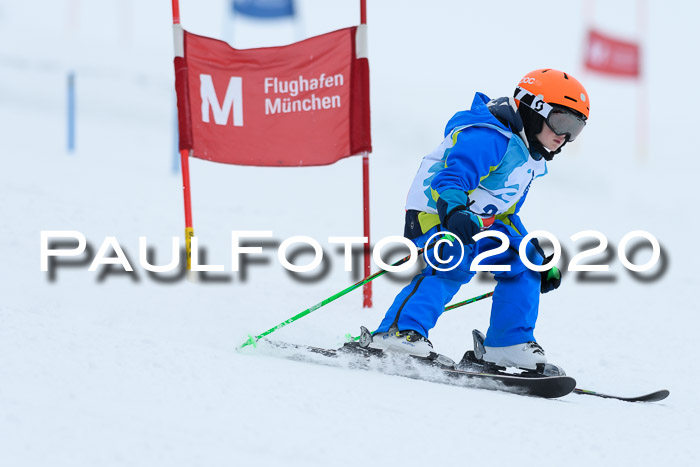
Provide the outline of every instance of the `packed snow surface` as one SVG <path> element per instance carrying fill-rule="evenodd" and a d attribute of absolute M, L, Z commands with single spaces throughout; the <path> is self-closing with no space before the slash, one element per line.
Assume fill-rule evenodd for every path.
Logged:
<path fill-rule="evenodd" d="M 361 161 L 356 156 L 326 167 L 282 169 L 229 166 L 194 159 L 190 162 L 194 227 L 209 263 L 226 267 L 194 282 L 168 274 L 149 274 L 139 264 L 139 237 L 146 236 L 159 265 L 169 261 L 172 236 L 184 237 L 181 179 L 173 170 L 174 106 L 170 2 L 1 2 L 0 7 L 0 115 L 5 165 L 0 173 L 2 286 L 0 309 L 0 466 L 45 466 L 390 465 L 467 465 L 484 462 L 507 465 L 692 465 L 697 462 L 698 416 L 697 328 L 699 324 L 696 193 L 700 159 L 696 145 L 698 100 L 693 44 L 699 43 L 698 4 L 648 2 L 642 84 L 584 73 L 581 57 L 587 22 L 624 39 L 638 35 L 633 1 L 597 2 L 593 12 L 583 2 L 512 2 L 367 2 L 372 95 L 371 213 L 373 241 L 403 232 L 404 198 L 421 158 L 440 142 L 444 125 L 452 114 L 469 106 L 476 90 L 493 97 L 510 94 L 522 74 L 540 67 L 568 70 L 585 84 L 592 100 L 590 124 L 549 166 L 550 174 L 534 184 L 521 215 L 527 228 L 555 234 L 570 257 L 582 248 L 569 237 L 584 230 L 599 230 L 609 239 L 609 252 L 589 260 L 611 264 L 609 273 L 567 274 L 560 289 L 542 297 L 536 336 L 551 360 L 577 379 L 579 388 L 632 396 L 667 387 L 672 395 L 661 403 L 635 404 L 575 395 L 546 400 L 438 384 L 371 372 L 278 359 L 252 349 L 240 353 L 235 350 L 250 334 L 256 335 L 354 283 L 358 277 L 344 271 L 342 252 L 326 241 L 329 236 L 362 236 Z M 299 21 L 259 22 L 229 17 L 225 1 L 181 0 L 182 24 L 190 32 L 226 39 L 239 48 L 281 44 L 359 23 L 359 1 L 299 1 Z M 359 289 L 274 333 L 277 340 L 336 347 L 363 325 L 373 329 L 410 274 L 385 275 L 374 282 L 374 307 L 363 310 Z M 299 234 L 314 237 L 323 245 L 330 266 L 322 279 L 296 280 L 278 264 L 275 243 L 268 243 L 244 276 L 230 271 L 232 230 L 272 230 L 276 242 Z M 40 271 L 40 231 L 80 231 L 95 254 L 106 237 L 115 237 L 136 270 L 129 274 L 114 266 L 88 271 L 92 256 L 64 258 L 53 274 Z M 490 299 L 447 312 L 429 335 L 437 350 L 458 360 L 471 345 L 471 330 L 488 328 Z M 662 263 L 648 273 L 632 274 L 621 265 L 616 250 L 624 234 L 645 229 L 660 240 Z M 75 70 L 77 87 L 77 151 L 66 154 L 66 73 Z M 461 289 L 455 302 L 490 291 L 495 283 L 481 277 Z M 640 265 L 651 256 L 648 246 L 630 258 Z"/>

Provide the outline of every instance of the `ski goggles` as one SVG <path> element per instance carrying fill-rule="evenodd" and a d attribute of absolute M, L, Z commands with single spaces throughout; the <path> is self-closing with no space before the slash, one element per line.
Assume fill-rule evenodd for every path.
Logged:
<path fill-rule="evenodd" d="M 556 107 L 553 107 L 549 114 L 545 117 L 545 121 L 551 130 L 558 135 L 567 135 L 569 141 L 574 141 L 576 137 L 580 134 L 586 124 L 586 122 L 584 118 L 569 110 Z"/>
<path fill-rule="evenodd" d="M 542 95 L 537 96 L 518 86 L 514 95 L 514 98 L 532 109 L 544 118 L 549 128 L 558 135 L 568 135 L 568 141 L 574 141 L 586 125 L 586 118 L 575 112 L 563 106 L 554 106 L 545 102 Z"/>

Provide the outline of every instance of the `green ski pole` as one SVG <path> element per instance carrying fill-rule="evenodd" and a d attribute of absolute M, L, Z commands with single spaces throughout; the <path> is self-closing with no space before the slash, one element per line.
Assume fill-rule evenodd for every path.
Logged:
<path fill-rule="evenodd" d="M 453 304 L 446 307 L 444 311 L 448 311 L 468 304 L 487 298 L 492 296 L 494 292 L 495 291 L 492 291 L 485 294 Z"/>
<path fill-rule="evenodd" d="M 260 339 L 287 325 L 292 323 L 318 309 L 339 298 L 386 273 L 386 270 L 381 270 L 373 274 L 364 278 L 358 282 L 337 293 L 290 318 L 256 336 L 251 336 L 238 348 L 240 349 L 249 345 L 254 345 Z M 411 255 L 407 255 L 390 266 L 398 266 L 410 260 Z M 418 250 L 417 253 L 419 255 L 435 246 L 438 242 L 436 241 L 425 247 Z"/>
<path fill-rule="evenodd" d="M 448 311 L 471 303 L 493 296 L 494 291 L 492 291 L 481 295 L 477 296 L 445 307 L 444 311 Z M 349 342 L 351 340 L 356 341 L 360 339 L 360 336 L 354 337 L 350 333 L 346 334 L 346 338 Z"/>

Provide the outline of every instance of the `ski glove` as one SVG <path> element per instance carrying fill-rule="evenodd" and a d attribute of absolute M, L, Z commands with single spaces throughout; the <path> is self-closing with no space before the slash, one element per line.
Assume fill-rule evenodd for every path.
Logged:
<path fill-rule="evenodd" d="M 560 286 L 561 282 L 561 272 L 556 266 L 552 266 L 551 268 L 545 271 L 540 272 L 541 278 L 541 293 L 546 293 L 556 289 Z M 543 264 L 551 261 L 554 255 L 550 255 L 550 256 L 546 258 Z"/>
<path fill-rule="evenodd" d="M 444 226 L 448 231 L 459 237 L 465 246 L 474 244 L 473 236 L 488 228 L 480 217 L 467 210 L 455 210 L 447 216 Z"/>
<path fill-rule="evenodd" d="M 450 189 L 442 193 L 437 201 L 437 211 L 443 228 L 455 235 L 460 239 L 465 246 L 473 245 L 475 242 L 472 237 L 482 231 L 490 227 L 494 221 L 494 217 L 483 218 L 471 212 L 467 208 L 470 204 L 465 192 L 460 192 L 454 189 Z"/>

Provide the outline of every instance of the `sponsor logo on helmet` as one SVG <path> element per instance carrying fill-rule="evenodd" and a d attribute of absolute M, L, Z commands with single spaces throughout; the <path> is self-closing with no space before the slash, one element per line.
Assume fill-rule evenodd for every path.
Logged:
<path fill-rule="evenodd" d="M 544 96 L 542 95 L 538 95 L 534 100 L 531 106 L 534 110 L 538 111 L 538 112 L 542 110 L 544 106 Z"/>
<path fill-rule="evenodd" d="M 520 84 L 524 83 L 527 84 L 534 84 L 536 80 L 535 78 L 531 77 L 526 77 L 521 80 Z"/>

